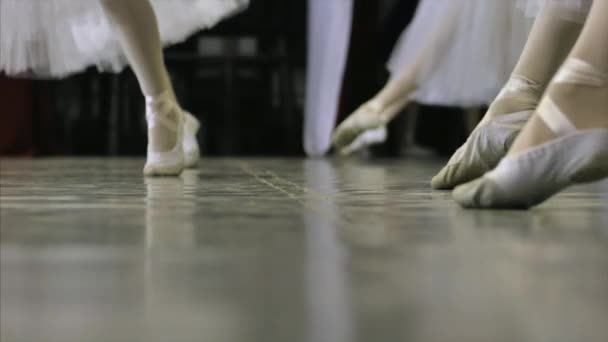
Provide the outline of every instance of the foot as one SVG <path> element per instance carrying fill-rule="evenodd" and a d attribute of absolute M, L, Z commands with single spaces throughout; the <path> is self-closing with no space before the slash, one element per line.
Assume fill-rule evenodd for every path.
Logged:
<path fill-rule="evenodd" d="M 184 157 L 184 162 L 185 168 L 197 168 L 200 158 L 200 151 L 198 142 L 197 138 L 197 134 L 200 128 L 200 123 L 192 114 L 188 112 L 184 112 L 185 116 L 184 129 L 183 143 Z"/>
<path fill-rule="evenodd" d="M 361 150 L 362 150 L 366 147 L 378 144 L 384 143 L 386 140 L 388 135 L 386 126 L 382 126 L 375 129 L 369 129 L 360 134 L 351 144 L 345 147 L 339 151 L 341 155 L 349 155 Z"/>
<path fill-rule="evenodd" d="M 360 150 L 368 146 L 381 143 L 386 140 L 386 126 L 391 119 L 396 115 L 403 106 L 397 106 L 395 105 L 386 107 L 378 101 L 371 100 L 360 107 L 337 127 L 333 136 L 333 142 L 334 146 L 339 153 L 343 155 L 347 155 Z"/>
<path fill-rule="evenodd" d="M 183 139 L 185 114 L 167 91 L 159 96 L 146 98 L 147 109 L 146 118 L 148 126 L 148 137 L 147 160 L 143 172 L 147 176 L 175 176 L 180 174 L 184 168 L 184 156 Z"/>
<path fill-rule="evenodd" d="M 547 96 L 543 100 L 537 111 L 516 140 L 508 154 L 495 169 L 474 181 L 455 188 L 453 195 L 456 201 L 464 207 L 473 208 L 529 208 L 539 204 L 570 185 L 595 181 L 608 177 L 608 86 L 608 74 L 597 69 L 582 60 L 571 58 L 562 67 L 554 79 Z"/>
<path fill-rule="evenodd" d="M 477 178 L 497 165 L 501 159 L 506 155 L 511 145 L 533 113 L 542 94 L 542 86 L 522 76 L 513 75 L 489 109 L 484 118 L 475 129 L 464 144 L 456 151 L 447 164 L 436 176 L 432 178 L 431 185 L 434 189 L 451 189 L 458 185 Z"/>

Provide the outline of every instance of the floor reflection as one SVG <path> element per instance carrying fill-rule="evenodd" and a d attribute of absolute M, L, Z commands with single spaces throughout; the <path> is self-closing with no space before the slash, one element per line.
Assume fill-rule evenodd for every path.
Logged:
<path fill-rule="evenodd" d="M 343 246 L 338 228 L 340 222 L 339 211 L 333 199 L 337 192 L 335 188 L 337 182 L 333 167 L 325 160 L 309 160 L 304 163 L 306 185 L 309 189 L 306 194 L 305 201 L 304 219 L 306 234 L 306 271 L 307 283 L 306 296 L 307 300 L 308 342 L 346 342 L 354 340 L 354 329 L 351 304 L 352 296 L 347 270 L 348 262 L 347 250 Z"/>
<path fill-rule="evenodd" d="M 602 342 L 608 339 L 608 277 L 608 182 L 573 188 L 531 211 L 463 211 L 453 203 L 449 193 L 429 190 L 428 179 L 442 164 L 427 160 L 372 160 L 210 159 L 198 170 L 189 170 L 179 178 L 141 179 L 142 160 L 57 160 L 3 160 L 0 164 L 0 341 L 41 341 L 183 341 L 234 342 L 449 341 L 464 342 L 559 341 Z"/>
<path fill-rule="evenodd" d="M 205 242 L 200 240 L 197 234 L 207 228 L 197 222 L 196 212 L 197 208 L 196 195 L 200 179 L 199 171 L 186 169 L 180 178 L 146 178 L 146 233 L 145 282 L 144 280 L 146 335 L 149 340 L 162 341 L 180 340 L 193 341 L 201 339 L 212 341 L 247 341 L 255 330 L 252 326 L 251 313 L 245 305 L 236 298 L 229 295 L 225 289 L 234 286 L 225 282 L 220 272 L 216 274 L 205 265 L 206 258 L 214 251 L 205 249 Z"/>

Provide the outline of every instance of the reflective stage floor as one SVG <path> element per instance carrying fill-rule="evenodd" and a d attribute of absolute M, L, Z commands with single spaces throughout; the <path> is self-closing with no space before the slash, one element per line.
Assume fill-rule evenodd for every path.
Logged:
<path fill-rule="evenodd" d="M 608 182 L 574 188 L 531 211 L 463 211 L 451 201 L 449 192 L 431 191 L 427 182 L 442 164 L 434 160 L 359 161 L 280 159 L 205 159 L 198 171 L 186 171 L 181 178 L 145 179 L 139 174 L 144 160 L 75 160 L 54 159 L 48 160 L 0 160 L 0 341 L 5 342 L 69 341 L 88 342 L 138 341 L 271 342 L 608 342 Z"/>

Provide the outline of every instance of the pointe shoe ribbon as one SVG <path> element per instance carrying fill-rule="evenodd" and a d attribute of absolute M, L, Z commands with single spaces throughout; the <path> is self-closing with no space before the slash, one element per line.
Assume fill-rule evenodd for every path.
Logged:
<path fill-rule="evenodd" d="M 594 181 L 608 176 L 608 129 L 603 128 L 579 130 L 575 126 L 548 95 L 542 101 L 537 111 L 538 115 L 557 136 L 557 138 L 516 155 L 504 158 L 495 169 L 474 181 L 457 187 L 453 193 L 454 199 L 465 208 L 511 208 L 526 209 L 541 203 L 556 193 L 573 184 Z M 608 76 L 582 60 L 570 58 L 562 67 L 554 79 L 554 83 L 570 83 L 593 87 L 604 87 L 608 85 Z"/>
<path fill-rule="evenodd" d="M 148 176 L 160 176 L 179 175 L 182 171 L 184 167 L 183 133 L 184 129 L 184 114 L 175 101 L 173 100 L 167 91 L 157 96 L 151 97 L 146 97 L 146 118 L 149 130 L 160 124 L 170 131 L 176 134 L 176 142 L 173 148 L 169 151 L 162 152 L 154 151 L 150 143 L 148 143 L 147 156 L 147 161 L 144 170 L 144 174 Z M 176 113 L 176 119 L 175 121 L 168 118 L 169 113 Z"/>

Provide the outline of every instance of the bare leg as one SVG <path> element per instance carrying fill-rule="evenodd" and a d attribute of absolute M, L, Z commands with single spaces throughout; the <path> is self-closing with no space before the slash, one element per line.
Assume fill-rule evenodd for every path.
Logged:
<path fill-rule="evenodd" d="M 434 54 L 441 54 L 447 43 L 452 36 L 453 28 L 458 21 L 458 7 L 455 0 L 451 5 L 442 11 L 443 15 L 436 21 L 440 23 L 429 36 L 426 44 L 409 64 L 405 65 L 394 78 L 389 81 L 381 91 L 359 108 L 337 127 L 334 133 L 333 140 L 334 145 L 342 154 L 348 154 L 365 146 L 381 142 L 386 136 L 385 128 L 386 124 L 395 118 L 409 102 L 409 96 L 417 89 L 419 80 L 424 77 L 423 73 L 425 68 L 433 69 L 434 65 L 429 65 L 428 61 Z"/>

